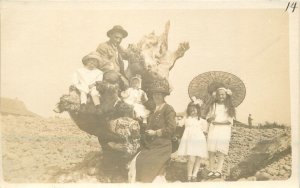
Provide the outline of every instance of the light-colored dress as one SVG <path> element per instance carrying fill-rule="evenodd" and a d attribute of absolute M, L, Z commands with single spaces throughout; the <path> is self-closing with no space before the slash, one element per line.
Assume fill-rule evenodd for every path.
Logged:
<path fill-rule="evenodd" d="M 215 103 L 211 109 L 207 117 L 208 118 L 215 116 L 215 120 L 213 121 L 220 122 L 228 121 L 232 124 L 228 125 L 213 125 L 211 122 L 209 126 L 208 137 L 208 141 L 207 139 L 208 145 L 208 151 L 213 152 L 217 152 L 217 151 L 221 152 L 226 155 L 228 154 L 230 140 L 231 138 L 231 127 L 233 124 L 233 118 L 228 115 L 227 110 L 224 104 L 219 104 Z"/>
<path fill-rule="evenodd" d="M 200 119 L 192 117 L 188 117 L 185 121 L 185 129 L 182 137 L 180 143 L 178 150 L 178 155 L 185 156 L 198 156 L 203 158 L 207 158 L 208 156 L 207 144 L 204 132 L 207 132 L 207 124 L 206 120 L 200 118 Z"/>
<path fill-rule="evenodd" d="M 127 90 L 122 93 L 123 98 L 124 102 L 133 106 L 134 108 L 135 113 L 137 117 L 141 117 L 144 118 L 148 117 L 148 116 L 150 112 L 145 108 L 146 107 L 142 104 L 148 100 L 146 93 L 141 89 L 129 88 Z"/>
<path fill-rule="evenodd" d="M 99 96 L 99 92 L 96 90 L 96 86 L 89 88 L 89 85 L 95 84 L 97 80 L 98 81 L 102 81 L 103 77 L 103 72 L 98 69 L 96 69 L 90 70 L 84 67 L 77 69 L 73 76 L 73 85 L 80 91 L 81 95 L 81 103 L 86 103 L 87 98 L 87 94 L 91 94 L 93 96 Z"/>

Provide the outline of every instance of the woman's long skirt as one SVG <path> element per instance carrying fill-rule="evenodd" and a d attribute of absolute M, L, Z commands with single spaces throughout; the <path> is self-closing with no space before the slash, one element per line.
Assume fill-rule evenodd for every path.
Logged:
<path fill-rule="evenodd" d="M 136 181 L 141 182 L 152 182 L 155 178 L 157 176 L 164 172 L 167 163 L 170 159 L 170 156 L 172 151 L 172 147 L 171 140 L 169 139 L 159 138 L 155 138 L 152 142 L 147 144 L 147 148 L 143 148 L 139 154 L 136 160 Z"/>

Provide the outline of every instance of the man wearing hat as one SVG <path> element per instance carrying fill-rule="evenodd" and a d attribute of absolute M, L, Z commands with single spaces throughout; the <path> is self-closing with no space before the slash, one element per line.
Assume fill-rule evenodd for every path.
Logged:
<path fill-rule="evenodd" d="M 123 59 L 126 59 L 127 56 L 125 51 L 120 45 L 121 42 L 123 38 L 127 37 L 128 34 L 126 30 L 124 30 L 122 26 L 116 25 L 106 33 L 109 38 L 109 41 L 99 44 L 97 51 L 100 55 L 101 57 L 101 61 L 98 65 L 98 68 L 104 72 L 111 71 L 115 71 L 122 74 L 123 78 L 125 75 Z"/>

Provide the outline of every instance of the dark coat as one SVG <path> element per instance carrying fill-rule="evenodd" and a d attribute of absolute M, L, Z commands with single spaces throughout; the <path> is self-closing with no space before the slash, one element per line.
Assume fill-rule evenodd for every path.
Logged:
<path fill-rule="evenodd" d="M 141 151 L 137 158 L 136 163 L 136 180 L 140 182 L 152 182 L 156 176 L 163 172 L 167 162 L 169 161 L 172 151 L 172 147 L 171 138 L 175 130 L 176 124 L 175 118 L 176 114 L 172 106 L 165 104 L 161 110 L 154 113 L 150 115 L 148 122 L 147 129 L 157 130 L 161 129 L 163 135 L 159 137 L 158 136 L 150 137 L 146 138 L 145 147 Z"/>
<path fill-rule="evenodd" d="M 120 47 L 114 47 L 111 42 L 107 41 L 107 42 L 102 43 L 98 46 L 96 51 L 100 54 L 101 58 L 101 62 L 98 65 L 98 69 L 103 70 L 101 71 L 105 72 L 113 70 L 122 74 L 125 75 L 124 70 L 124 66 L 123 59 L 127 59 L 127 55 L 125 51 Z"/>

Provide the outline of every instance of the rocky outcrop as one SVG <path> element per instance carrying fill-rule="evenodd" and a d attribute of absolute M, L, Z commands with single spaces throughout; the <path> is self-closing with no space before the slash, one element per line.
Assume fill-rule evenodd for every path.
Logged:
<path fill-rule="evenodd" d="M 9 115 L 7 114 L 22 116 L 37 116 L 36 114 L 28 110 L 23 102 L 17 99 L 3 98 L 1 96 L 0 107 L 0 111 L 2 115 Z"/>
<path fill-rule="evenodd" d="M 261 141 L 251 150 L 249 155 L 242 161 L 230 170 L 230 175 L 229 179 L 233 180 L 237 180 L 243 178 L 255 175 L 256 172 L 270 164 L 277 161 L 281 158 L 291 153 L 291 137 L 287 133 L 283 133 L 283 134 L 274 138 L 275 139 Z M 286 170 L 284 169 L 280 169 L 281 175 L 286 175 Z M 278 174 L 279 172 L 274 173 L 272 169 L 266 170 L 271 174 Z M 282 167 L 285 165 L 284 163 Z M 275 169 L 278 171 L 279 169 Z"/>

